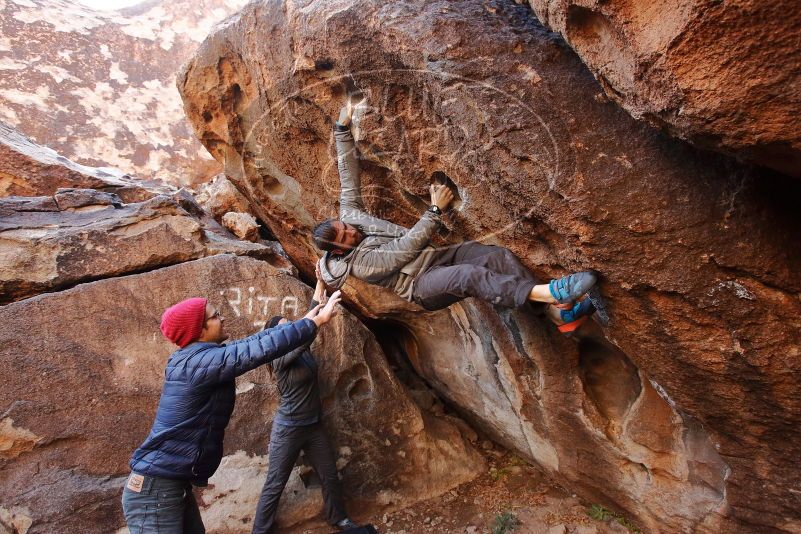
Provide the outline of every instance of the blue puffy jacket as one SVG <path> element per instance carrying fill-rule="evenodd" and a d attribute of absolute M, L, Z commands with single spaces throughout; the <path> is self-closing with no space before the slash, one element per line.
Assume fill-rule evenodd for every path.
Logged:
<path fill-rule="evenodd" d="M 225 345 L 205 342 L 196 342 L 174 352 L 169 358 L 165 372 L 165 380 L 154 423 L 150 433 L 144 442 L 134 453 L 129 465 L 136 473 L 173 479 L 188 480 L 201 487 L 216 470 L 222 458 L 224 433 L 235 404 L 235 377 L 255 368 L 313 340 L 317 330 L 315 323 L 307 318 L 273 328 Z"/>

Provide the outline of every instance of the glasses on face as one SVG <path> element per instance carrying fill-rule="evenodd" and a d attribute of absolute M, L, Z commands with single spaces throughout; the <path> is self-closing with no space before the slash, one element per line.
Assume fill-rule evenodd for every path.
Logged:
<path fill-rule="evenodd" d="M 222 321 L 224 319 L 220 313 L 219 310 L 215 310 L 215 312 L 205 320 L 208 321 L 217 318 Z"/>

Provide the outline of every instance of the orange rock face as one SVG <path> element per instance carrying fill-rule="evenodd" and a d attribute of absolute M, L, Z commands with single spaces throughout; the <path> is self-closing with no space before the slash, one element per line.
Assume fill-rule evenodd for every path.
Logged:
<path fill-rule="evenodd" d="M 592 71 L 607 95 L 632 114 L 700 147 L 717 150 L 773 168 L 796 177 L 801 177 L 801 135 L 798 121 L 801 114 L 801 48 L 797 37 L 801 34 L 801 13 L 796 2 L 789 0 L 751 0 L 736 2 L 723 2 L 712 0 L 663 0 L 654 2 L 631 0 L 609 2 L 602 0 L 528 0 L 542 22 L 562 35 Z"/>
<path fill-rule="evenodd" d="M 0 119 L 36 141 L 81 164 L 95 166 L 113 166 L 143 179 L 156 177 L 180 186 L 205 182 L 220 170 L 191 134 L 175 86 L 175 73 L 215 24 L 245 4 L 245 0 L 203 0 L 196 2 L 150 2 L 119 11 L 95 11 L 73 1 L 28 0 L 0 3 Z"/>
<path fill-rule="evenodd" d="M 419 372 L 466 417 L 500 443 L 543 465 L 566 485 L 588 499 L 626 512 L 648 531 L 677 532 L 794 531 L 801 523 L 798 493 L 801 413 L 797 392 L 801 350 L 801 265 L 798 181 L 691 147 L 638 122 L 605 97 L 602 88 L 572 51 L 537 22 L 527 7 L 501 2 L 350 1 L 337 3 L 270 2 L 249 6 L 204 42 L 178 81 L 195 132 L 302 272 L 311 277 L 317 255 L 308 234 L 315 221 L 336 215 L 339 189 L 331 128 L 347 93 L 359 91 L 368 101 L 355 120 L 366 206 L 372 213 L 410 227 L 428 205 L 427 188 L 433 176 L 447 175 L 458 189 L 459 209 L 449 217 L 440 241 L 474 239 L 507 246 L 542 279 L 585 268 L 600 270 L 612 317 L 611 326 L 577 344 L 559 337 L 547 322 L 527 311 L 507 312 L 471 300 L 431 315 L 383 290 L 354 282 L 345 289 L 352 306 L 387 329 L 384 343 L 404 353 Z"/>

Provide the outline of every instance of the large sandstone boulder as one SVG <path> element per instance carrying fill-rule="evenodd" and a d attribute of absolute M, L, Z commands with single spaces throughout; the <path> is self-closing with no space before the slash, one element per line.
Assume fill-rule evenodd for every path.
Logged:
<path fill-rule="evenodd" d="M 119 502 L 130 454 L 149 432 L 162 384 L 164 364 L 173 347 L 157 332 L 161 311 L 174 302 L 195 295 L 206 295 L 219 307 L 226 319 L 226 330 L 235 338 L 254 333 L 275 313 L 295 319 L 305 313 L 312 291 L 302 283 L 255 259 L 226 255 L 198 260 L 142 274 L 98 281 L 55 294 L 43 295 L 0 308 L 0 403 L 5 408 L 0 419 L 0 528 L 22 525 L 29 534 L 56 532 L 109 533 L 124 525 Z M 344 311 L 320 334 L 311 349 L 320 363 L 320 377 L 326 424 L 335 445 L 348 503 L 355 512 L 367 513 L 435 496 L 483 471 L 484 462 L 451 422 L 420 410 L 394 376 L 375 338 L 356 318 Z M 226 434 L 225 459 L 201 497 L 202 512 L 209 532 L 248 532 L 268 463 L 266 456 L 271 417 L 277 405 L 276 388 L 264 367 L 240 377 L 237 384 L 237 406 Z M 319 490 L 302 464 L 295 471 L 281 509 L 282 522 L 289 524 L 314 517 L 322 508 Z"/>
<path fill-rule="evenodd" d="M 561 34 L 593 72 L 607 95 L 637 118 L 641 118 L 701 147 L 718 150 L 768 166 L 796 177 L 801 177 L 801 99 L 801 49 L 797 40 L 801 30 L 801 11 L 793 0 L 748 0 L 736 2 L 722 2 L 715 0 L 624 1 L 584 0 L 528 0 L 539 19 L 546 25 Z"/>
<path fill-rule="evenodd" d="M 648 530 L 705 532 L 801 529 L 800 496 L 794 492 L 800 470 L 801 408 L 797 397 L 801 330 L 799 221 L 795 214 L 801 195 L 797 182 L 737 164 L 729 158 L 699 151 L 638 122 L 605 98 L 601 87 L 575 54 L 531 17 L 527 7 L 500 2 L 347 1 L 332 3 L 265 2 L 248 6 L 205 41 L 178 81 L 186 109 L 197 134 L 302 272 L 311 277 L 317 254 L 308 235 L 313 222 L 337 214 L 338 181 L 330 127 L 348 92 L 360 91 L 368 104 L 356 119 L 366 206 L 374 213 L 410 227 L 427 205 L 430 178 L 446 174 L 458 187 L 461 208 L 448 219 L 444 240 L 478 239 L 507 246 L 543 279 L 586 267 L 600 269 L 613 321 L 606 331 L 576 345 L 556 337 L 551 326 L 528 312 L 501 312 L 471 301 L 436 314 L 426 314 L 384 290 L 353 282 L 345 291 L 354 308 L 407 334 L 407 352 L 419 371 L 466 416 L 502 443 L 535 460 L 582 496 L 626 511 Z"/>
<path fill-rule="evenodd" d="M 136 202 L 146 200 L 158 194 L 169 194 L 175 192 L 175 188 L 157 180 L 139 180 L 112 168 L 96 168 L 78 164 L 73 162 L 49 148 L 36 144 L 15 130 L 0 122 L 0 193 L 0 197 L 13 196 L 30 196 L 53 195 L 60 188 L 94 189 L 116 194 L 125 202 Z"/>
<path fill-rule="evenodd" d="M 123 205 L 116 195 L 89 189 L 60 189 L 53 197 L 10 197 L 0 200 L 0 304 L 74 285 L 81 282 L 149 270 L 210 255 L 229 252 L 270 258 L 281 263 L 285 263 L 272 247 L 239 241 L 232 235 L 220 235 L 186 210 L 172 197 L 161 195 L 140 203 Z"/>
<path fill-rule="evenodd" d="M 204 182 L 219 171 L 219 165 L 212 160 L 190 133 L 174 83 L 175 73 L 207 35 L 211 27 L 245 4 L 245 0 L 150 1 L 119 11 L 95 11 L 74 0 L 27 0 L 0 2 L 0 119 L 41 144 L 51 147 L 66 157 L 84 165 L 117 167 L 126 173 L 145 178 L 157 177 L 180 186 Z"/>

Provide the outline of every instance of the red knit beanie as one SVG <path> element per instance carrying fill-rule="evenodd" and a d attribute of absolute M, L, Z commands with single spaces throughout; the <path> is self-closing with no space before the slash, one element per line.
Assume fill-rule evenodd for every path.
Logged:
<path fill-rule="evenodd" d="M 206 298 L 195 297 L 180 302 L 170 307 L 163 313 L 161 323 L 161 330 L 164 336 L 172 342 L 182 348 L 192 342 L 197 340 L 201 333 L 205 317 L 205 310 L 207 302 Z"/>

